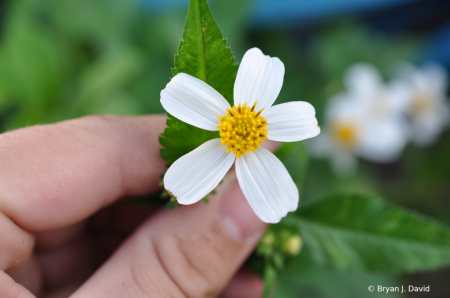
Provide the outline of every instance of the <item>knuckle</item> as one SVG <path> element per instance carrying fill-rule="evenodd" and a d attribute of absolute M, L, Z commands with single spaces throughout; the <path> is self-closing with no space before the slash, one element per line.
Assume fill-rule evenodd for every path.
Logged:
<path fill-rule="evenodd" d="M 134 284 L 132 297 L 138 297 L 187 298 L 175 285 L 167 274 L 159 261 L 152 241 L 148 239 L 142 239 L 143 237 L 137 241 L 132 254 L 132 259 L 130 263 L 131 278 Z"/>
<path fill-rule="evenodd" d="M 229 247 L 220 240 L 220 233 L 208 230 L 203 230 L 194 236 L 183 238 L 173 235 L 163 235 L 155 244 L 155 251 L 157 256 L 165 271 L 171 280 L 186 297 L 215 297 L 223 288 L 229 274 L 229 267 L 225 261 L 229 259 L 224 253 Z"/>
<path fill-rule="evenodd" d="M 152 278 L 148 269 L 144 269 L 139 263 L 132 263 L 131 268 L 131 276 L 133 281 L 136 286 L 136 288 L 135 292 L 139 292 L 140 295 L 135 295 L 138 296 L 142 296 L 142 294 L 146 297 L 151 297 L 152 289 L 151 291 L 151 286 L 148 285 L 152 283 Z M 161 293 L 157 293 L 162 297 L 169 297 L 166 295 L 161 295 Z"/>

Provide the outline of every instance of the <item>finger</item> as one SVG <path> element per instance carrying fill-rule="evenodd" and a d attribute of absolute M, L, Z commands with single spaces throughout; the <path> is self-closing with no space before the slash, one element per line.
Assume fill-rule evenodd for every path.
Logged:
<path fill-rule="evenodd" d="M 99 232 L 107 232 L 105 231 L 114 232 L 123 235 L 129 236 L 134 230 L 152 214 L 156 212 L 159 208 L 151 206 L 133 205 L 125 205 L 119 203 L 105 209 L 94 215 L 90 220 L 90 227 L 92 227 L 94 231 Z"/>
<path fill-rule="evenodd" d="M 106 260 L 125 238 L 123 235 L 128 235 L 154 211 L 154 209 L 137 206 L 126 206 L 118 204 L 105 209 L 102 213 L 108 212 L 107 221 L 104 222 L 105 228 L 101 230 L 99 234 L 89 231 L 90 233 L 82 235 L 87 221 L 83 221 L 71 226 L 61 229 L 53 231 L 37 233 L 36 247 L 38 248 L 38 255 L 45 278 L 46 290 L 60 289 L 65 284 L 76 279 L 84 282 L 101 263 L 99 262 Z"/>
<path fill-rule="evenodd" d="M 234 176 L 218 188 L 216 196 L 211 196 L 210 204 L 200 203 L 171 210 L 163 210 L 154 216 L 140 227 L 98 271 L 71 298 L 92 297 L 213 297 L 220 293 L 253 249 L 267 226 L 256 217 L 241 191 Z"/>
<path fill-rule="evenodd" d="M 32 294 L 25 288 L 19 284 L 14 281 L 9 275 L 2 271 L 0 271 L 0 297 L 5 298 L 34 298 L 36 297 Z"/>
<path fill-rule="evenodd" d="M 222 298 L 258 298 L 262 297 L 264 286 L 263 281 L 258 276 L 247 269 L 243 268 L 236 274 L 224 290 L 221 295 Z"/>
<path fill-rule="evenodd" d="M 66 298 L 70 296 L 80 285 L 79 281 L 74 281 L 64 286 L 64 287 L 53 290 L 50 290 L 48 293 L 47 291 L 43 297 L 44 298 Z"/>
<path fill-rule="evenodd" d="M 41 269 L 40 265 L 38 261 L 34 255 L 33 255 L 19 266 L 5 272 L 17 283 L 21 285 L 33 294 L 39 297 L 43 287 L 43 278 Z"/>
<path fill-rule="evenodd" d="M 269 140 L 265 140 L 265 141 L 261 146 L 266 149 L 273 152 L 281 146 L 281 143 L 279 142 Z"/>
<path fill-rule="evenodd" d="M 35 249 L 39 251 L 46 251 L 55 249 L 61 247 L 65 246 L 75 241 L 81 237 L 85 229 L 86 225 L 86 221 L 82 221 L 75 224 L 60 229 L 43 232 L 36 233 L 36 240 Z"/>
<path fill-rule="evenodd" d="M 89 230 L 93 237 L 97 240 L 97 244 L 95 246 L 95 259 L 98 266 L 106 260 L 120 245 L 127 237 L 135 231 L 137 227 L 145 221 L 151 214 L 155 213 L 157 209 L 153 207 L 141 206 L 131 206 L 120 204 L 116 204 L 114 205 L 102 210 L 93 216 L 89 221 Z"/>
<path fill-rule="evenodd" d="M 165 116 L 134 117 L 96 116 L 62 122 L 57 124 L 36 126 L 13 131 L 0 135 L 0 169 L 0 210 L 21 227 L 31 231 L 45 231 L 65 227 L 88 217 L 101 208 L 126 195 L 138 195 L 158 190 L 158 176 L 164 169 L 164 163 L 160 157 L 158 138 L 165 125 Z"/>
<path fill-rule="evenodd" d="M 78 280 L 83 281 L 87 279 L 95 269 L 93 265 L 94 263 L 92 259 L 93 255 L 93 248 L 99 243 L 93 243 L 94 239 L 81 239 L 81 240 L 59 249 L 52 251 L 38 253 L 37 256 L 41 265 L 43 275 L 45 282 L 45 286 L 47 290 L 52 290 L 60 287 L 72 281 Z"/>
<path fill-rule="evenodd" d="M 4 271 L 19 265 L 22 263 L 31 255 L 35 239 L 34 235 L 23 230 L 2 213 L 0 211 L 0 270 Z"/>
<path fill-rule="evenodd" d="M 18 269 L 11 272 L 13 277 L 23 277 L 23 271 L 20 265 L 22 264 L 26 267 L 31 265 L 24 263 L 29 257 L 31 255 L 34 244 L 34 235 L 25 231 L 16 225 L 8 218 L 4 214 L 0 212 L 0 297 L 5 298 L 27 298 L 34 297 L 25 287 L 17 283 L 7 274 L 3 271 L 13 268 Z M 21 278 L 22 282 L 29 286 L 28 279 Z"/>

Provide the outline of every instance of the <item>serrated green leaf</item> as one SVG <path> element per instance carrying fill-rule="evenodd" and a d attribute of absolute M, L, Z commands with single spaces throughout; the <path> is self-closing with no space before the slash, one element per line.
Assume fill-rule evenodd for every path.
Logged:
<path fill-rule="evenodd" d="M 159 139 L 160 143 L 164 148 L 160 150 L 162 158 L 170 165 L 177 160 L 177 159 L 193 150 L 208 140 L 219 136 L 219 132 L 214 132 L 203 130 L 187 124 L 169 115 L 169 118 L 166 123 L 168 125 L 163 134 Z"/>
<path fill-rule="evenodd" d="M 237 73 L 238 67 L 234 62 L 233 55 L 225 40 L 222 35 L 221 31 L 212 14 L 209 8 L 206 0 L 191 0 L 184 30 L 183 38 L 180 42 L 178 53 L 175 57 L 175 68 L 171 71 L 174 76 L 181 72 L 186 73 L 204 81 L 220 93 L 232 104 L 234 82 Z"/>
<path fill-rule="evenodd" d="M 214 19 L 206 0 L 191 0 L 182 39 L 179 46 L 178 53 L 175 57 L 175 68 L 171 70 L 174 76 L 181 72 L 189 74 L 204 81 L 220 93 L 232 104 L 233 98 L 233 88 L 238 68 L 234 61 L 233 55 L 224 38 L 218 25 Z M 167 122 L 167 127 L 160 139 L 160 143 L 164 147 L 161 151 L 162 157 L 167 161 L 169 165 L 182 156 L 186 154 L 205 142 L 213 138 L 220 137 L 217 132 L 206 131 L 187 124 L 169 115 L 169 119 Z"/>
<path fill-rule="evenodd" d="M 450 264 L 450 229 L 436 221 L 427 218 L 414 212 L 408 211 L 373 196 L 360 194 L 354 195 L 343 194 L 333 196 L 297 211 L 296 215 L 303 240 L 311 253 L 311 257 L 319 264 L 344 270 L 371 271 L 407 272 L 441 267 Z"/>

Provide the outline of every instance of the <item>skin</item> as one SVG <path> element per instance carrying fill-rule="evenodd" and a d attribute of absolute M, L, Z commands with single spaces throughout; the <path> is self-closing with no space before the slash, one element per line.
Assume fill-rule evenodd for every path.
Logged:
<path fill-rule="evenodd" d="M 233 171 L 228 174 L 208 205 L 202 202 L 172 210 L 127 205 L 122 203 L 129 198 L 159 191 L 159 175 L 165 171 L 165 162 L 160 158 L 158 137 L 165 127 L 165 116 L 126 117 L 106 116 L 93 116 L 47 125 L 40 125 L 0 134 L 0 298 L 60 297 L 84 298 L 95 297 L 196 297 L 251 298 L 261 297 L 263 283 L 251 272 L 240 267 L 255 246 L 267 227 L 254 214 L 241 191 Z"/>

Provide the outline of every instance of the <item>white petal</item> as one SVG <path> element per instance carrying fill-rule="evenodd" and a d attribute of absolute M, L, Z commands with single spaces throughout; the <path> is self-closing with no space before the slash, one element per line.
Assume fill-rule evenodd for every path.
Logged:
<path fill-rule="evenodd" d="M 371 119 L 367 119 L 364 125 L 364 133 L 361 134 L 361 138 L 359 146 L 357 150 L 359 155 L 368 160 L 381 163 L 389 163 L 398 159 L 402 151 L 406 145 L 409 138 L 409 131 L 408 126 L 404 123 L 403 119 L 394 119 L 396 118 L 383 121 L 375 121 Z"/>
<path fill-rule="evenodd" d="M 187 205 L 195 203 L 206 196 L 216 187 L 233 164 L 235 158 L 235 154 L 230 152 L 226 154 L 227 147 L 221 145 L 220 139 L 214 139 L 206 142 L 191 152 L 183 156 L 173 163 L 164 176 L 164 187 L 177 197 L 178 203 Z"/>
<path fill-rule="evenodd" d="M 241 62 L 236 79 L 234 89 L 234 103 L 235 105 L 247 103 L 248 106 L 252 106 L 257 100 L 258 103 L 255 110 L 259 111 L 263 108 L 269 108 L 275 101 L 281 89 L 283 82 L 285 70 L 284 65 L 278 58 L 264 55 L 258 48 L 252 48 L 246 52 Z"/>
<path fill-rule="evenodd" d="M 421 69 L 416 70 L 413 75 L 413 79 L 416 80 L 416 84 L 420 85 L 427 89 L 432 88 L 437 91 L 445 93 L 447 89 L 447 82 L 448 82 L 446 70 L 441 65 L 434 63 L 429 63 Z"/>
<path fill-rule="evenodd" d="M 161 91 L 161 103 L 165 110 L 170 114 L 184 122 L 203 129 L 213 131 L 218 131 L 217 127 L 220 121 L 217 117 L 225 114 L 231 107 L 225 98 L 213 88 L 204 82 L 194 77 L 184 73 L 179 73 L 168 83 L 165 89 Z"/>
<path fill-rule="evenodd" d="M 269 140 L 285 142 L 292 142 L 299 141 L 316 136 L 321 132 L 315 115 L 315 110 L 313 106 L 306 102 L 290 102 L 271 107 L 267 113 L 264 116 L 268 123 L 268 131 L 267 135 Z"/>
<path fill-rule="evenodd" d="M 383 81 L 381 75 L 377 69 L 373 65 L 366 63 L 358 63 L 351 66 L 347 71 L 345 75 L 344 82 L 350 91 L 361 95 L 362 94 L 372 93 L 376 91 Z"/>
<path fill-rule="evenodd" d="M 331 98 L 328 102 L 325 116 L 327 124 L 328 123 L 336 121 L 339 121 L 343 119 L 352 119 L 356 116 L 361 113 L 361 111 L 363 104 L 361 101 L 356 99 L 348 94 L 344 93 L 339 93 Z"/>
<path fill-rule="evenodd" d="M 395 81 L 387 85 L 386 92 L 385 100 L 390 104 L 390 115 L 396 115 L 400 114 L 403 115 L 408 106 L 412 91 L 409 85 L 396 81 Z"/>
<path fill-rule="evenodd" d="M 432 111 L 417 116 L 413 118 L 412 126 L 413 140 L 417 145 L 422 146 L 427 146 L 433 144 L 438 138 L 440 134 L 448 124 L 450 121 L 450 111 L 449 106 L 443 103 L 435 107 Z"/>
<path fill-rule="evenodd" d="M 289 212 L 297 209 L 299 198 L 298 190 L 290 175 L 280 160 L 273 154 L 269 151 L 261 147 L 254 152 L 250 152 L 236 160 L 236 172 L 239 184 L 244 194 L 255 213 L 263 221 L 269 223 L 277 223 Z"/>

